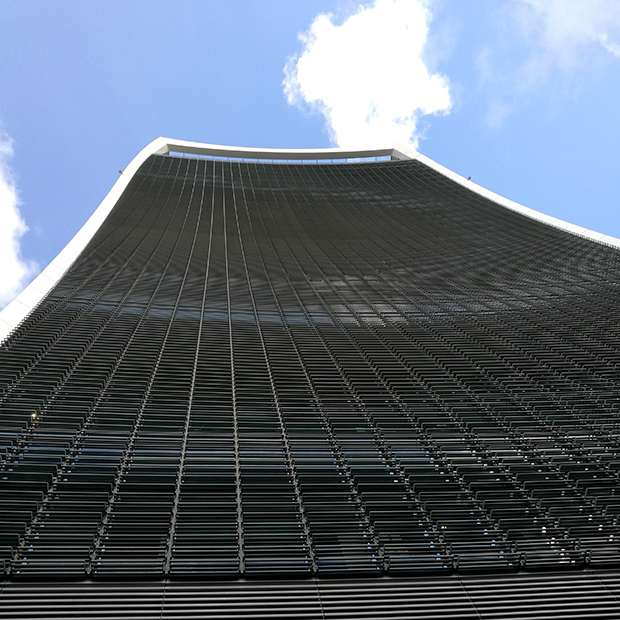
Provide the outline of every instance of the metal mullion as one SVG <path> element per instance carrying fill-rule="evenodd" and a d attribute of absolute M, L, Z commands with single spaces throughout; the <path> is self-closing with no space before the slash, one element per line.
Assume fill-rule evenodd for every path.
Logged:
<path fill-rule="evenodd" d="M 181 490 L 187 447 L 193 399 L 196 381 L 196 377 L 202 332 L 203 320 L 209 272 L 209 266 L 211 251 L 211 243 L 213 231 L 214 192 L 212 188 L 211 215 L 209 229 L 209 239 L 203 289 L 199 324 L 192 370 L 192 376 L 183 435 L 183 439 L 178 466 L 175 495 L 172 510 L 164 571 L 166 575 L 170 573 L 171 566 Z M 190 253 L 187 262 L 182 284 L 179 291 L 179 300 L 181 296 L 183 287 L 190 265 L 200 226 L 204 201 L 207 167 L 205 163 L 204 170 L 204 177 L 201 184 L 201 193 L 198 216 Z M 199 165 L 197 165 L 189 205 L 192 205 Z"/>
<path fill-rule="evenodd" d="M 228 248 L 226 213 L 226 195 L 222 190 L 222 209 L 223 233 L 226 285 L 228 323 L 229 349 L 231 376 L 232 396 L 235 464 L 236 497 L 237 505 L 237 528 L 239 540 L 239 572 L 242 576 L 245 572 L 245 558 L 243 512 L 241 473 L 238 408 L 237 397 L 237 386 L 235 378 L 235 351 L 233 339 L 232 309 L 231 305 Z M 224 162 L 221 162 L 222 180 L 224 176 Z M 218 165 L 214 161 L 214 167 Z"/>
<path fill-rule="evenodd" d="M 275 386 L 262 330 L 251 281 L 239 220 L 234 182 L 232 192 L 236 226 L 245 273 L 257 330 L 261 343 L 262 352 L 267 369 L 272 397 L 275 404 L 281 436 L 284 448 L 287 467 L 293 484 L 296 501 L 300 516 L 311 564 L 312 572 L 316 573 L 318 567 L 313 549 L 311 533 L 309 529 L 301 494 L 296 475 L 285 425 L 283 420 L 277 391 Z M 234 179 L 233 166 L 231 162 L 230 167 L 231 179 Z M 243 186 L 242 184 L 243 200 L 247 208 Z"/>

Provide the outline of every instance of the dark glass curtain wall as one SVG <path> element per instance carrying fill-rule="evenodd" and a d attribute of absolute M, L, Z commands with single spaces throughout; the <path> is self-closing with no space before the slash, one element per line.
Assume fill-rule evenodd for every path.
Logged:
<path fill-rule="evenodd" d="M 620 252 L 537 222 L 491 203 L 416 161 L 336 164 L 277 164 L 153 156 L 147 160 L 74 266 L 0 350 L 0 558 L 8 575 L 115 575 L 292 576 L 442 572 L 614 564 L 620 562 L 620 507 L 619 264 Z"/>

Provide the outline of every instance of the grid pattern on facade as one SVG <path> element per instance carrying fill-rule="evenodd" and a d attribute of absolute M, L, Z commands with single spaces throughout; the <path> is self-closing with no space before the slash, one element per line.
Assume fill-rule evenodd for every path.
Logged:
<path fill-rule="evenodd" d="M 486 201 L 416 161 L 309 165 L 230 162 L 161 156 L 149 157 L 80 258 L 43 302 L 1 347 L 0 559 L 7 575 L 112 574 L 240 576 L 369 573 L 397 575 L 407 572 L 601 565 L 619 563 L 620 393 L 618 383 L 619 251 L 557 230 Z"/>

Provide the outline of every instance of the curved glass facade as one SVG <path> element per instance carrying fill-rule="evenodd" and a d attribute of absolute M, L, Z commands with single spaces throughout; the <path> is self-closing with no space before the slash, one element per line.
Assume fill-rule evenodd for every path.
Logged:
<path fill-rule="evenodd" d="M 0 350 L 1 393 L 0 554 L 7 576 L 102 576 L 303 577 L 430 574 L 614 565 L 620 561 L 620 493 L 619 287 L 620 251 L 548 226 L 485 200 L 417 161 L 333 164 L 237 162 L 153 155 L 142 165 L 112 212 L 71 269 Z"/>

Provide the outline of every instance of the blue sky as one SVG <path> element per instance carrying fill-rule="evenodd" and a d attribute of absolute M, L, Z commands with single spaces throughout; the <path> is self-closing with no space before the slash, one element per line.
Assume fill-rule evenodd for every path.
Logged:
<path fill-rule="evenodd" d="M 379 142 L 408 141 L 432 159 L 517 202 L 587 228 L 620 237 L 620 1 L 611 0 L 379 0 L 362 3 L 351 0 L 180 0 L 175 3 L 152 0 L 0 0 L 0 263 L 7 266 L 0 274 L 0 307 L 6 303 L 60 251 L 99 204 L 125 166 L 147 143 L 159 136 L 231 145 L 295 148 L 372 145 Z"/>

